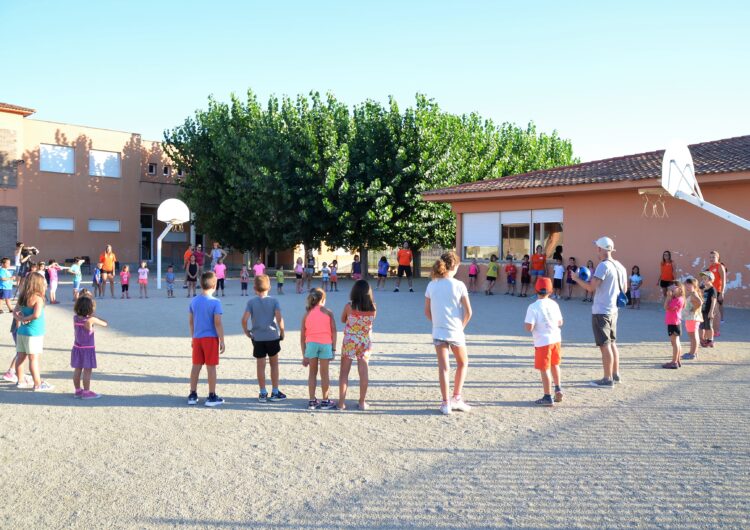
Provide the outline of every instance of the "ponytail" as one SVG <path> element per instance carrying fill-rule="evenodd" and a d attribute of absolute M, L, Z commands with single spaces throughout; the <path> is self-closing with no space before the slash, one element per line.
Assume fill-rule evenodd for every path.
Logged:
<path fill-rule="evenodd" d="M 459 256 L 453 251 L 449 251 L 442 254 L 435 262 L 432 267 L 432 271 L 431 276 L 433 279 L 445 277 L 449 271 L 453 269 L 460 261 Z"/>
<path fill-rule="evenodd" d="M 310 290 L 306 300 L 306 310 L 309 311 L 313 308 L 318 305 L 325 300 L 326 296 L 325 291 L 319 288 L 314 288 Z"/>

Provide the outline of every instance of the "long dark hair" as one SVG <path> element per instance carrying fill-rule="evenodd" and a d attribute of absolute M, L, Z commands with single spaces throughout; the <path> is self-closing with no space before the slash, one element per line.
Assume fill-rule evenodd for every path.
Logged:
<path fill-rule="evenodd" d="M 370 285 L 366 280 L 360 279 L 355 282 L 350 293 L 350 300 L 352 309 L 364 312 L 371 312 L 377 310 L 373 300 L 372 290 Z"/>
<path fill-rule="evenodd" d="M 672 260 L 672 256 L 670 251 L 668 250 L 666 250 L 663 252 L 662 263 L 670 262 L 671 264 Z M 667 254 L 668 256 L 668 260 L 665 260 L 664 255 Z"/>

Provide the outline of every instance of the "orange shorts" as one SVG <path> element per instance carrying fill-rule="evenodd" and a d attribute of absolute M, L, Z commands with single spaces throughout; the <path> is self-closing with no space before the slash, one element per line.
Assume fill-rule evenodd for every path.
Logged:
<path fill-rule="evenodd" d="M 555 343 L 535 348 L 535 363 L 534 365 L 535 369 L 546 371 L 550 369 L 550 366 L 556 366 L 560 364 L 561 360 L 561 343 Z"/>
<path fill-rule="evenodd" d="M 192 338 L 192 361 L 193 365 L 198 365 L 217 366 L 219 363 L 219 342 L 218 337 L 205 337 L 201 338 Z"/>
<path fill-rule="evenodd" d="M 699 322 L 695 320 L 687 320 L 685 321 L 686 331 L 689 333 L 694 333 L 698 328 Z"/>

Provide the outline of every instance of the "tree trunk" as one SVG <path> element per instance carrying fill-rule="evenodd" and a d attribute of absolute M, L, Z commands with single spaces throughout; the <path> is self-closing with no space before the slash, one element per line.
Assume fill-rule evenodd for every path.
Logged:
<path fill-rule="evenodd" d="M 362 272 L 362 278 L 366 280 L 369 276 L 368 271 L 368 250 L 364 245 L 359 249 L 360 253 L 360 260 Z"/>
<path fill-rule="evenodd" d="M 421 278 L 421 251 L 417 249 L 412 251 L 413 255 L 413 278 Z"/>

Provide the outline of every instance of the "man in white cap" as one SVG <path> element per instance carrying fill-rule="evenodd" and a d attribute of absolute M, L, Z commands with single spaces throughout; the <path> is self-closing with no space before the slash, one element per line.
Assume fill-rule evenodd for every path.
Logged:
<path fill-rule="evenodd" d="M 606 236 L 594 241 L 600 261 L 590 281 L 582 281 L 576 272 L 571 273 L 572 279 L 580 286 L 588 292 L 594 293 L 592 309 L 592 326 L 596 345 L 600 348 L 603 367 L 603 378 L 592 382 L 591 385 L 600 388 L 613 388 L 614 384 L 620 382 L 619 363 L 619 354 L 616 344 L 616 332 L 618 312 L 617 301 L 618 295 L 626 290 L 627 273 L 622 264 L 612 258 L 612 253 L 615 249 L 612 239 Z"/>

